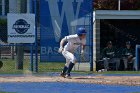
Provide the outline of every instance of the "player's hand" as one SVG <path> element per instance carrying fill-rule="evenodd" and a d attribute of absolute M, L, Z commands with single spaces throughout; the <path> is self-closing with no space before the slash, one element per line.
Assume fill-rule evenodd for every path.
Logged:
<path fill-rule="evenodd" d="M 131 55 L 129 56 L 128 57 L 128 62 L 131 62 L 133 58 L 133 56 Z"/>
<path fill-rule="evenodd" d="M 81 55 L 84 55 L 84 50 L 81 50 Z"/>
<path fill-rule="evenodd" d="M 85 62 L 85 59 L 84 50 L 81 50 L 81 61 L 84 62 Z"/>
<path fill-rule="evenodd" d="M 65 49 L 62 47 L 60 47 L 58 51 L 59 53 L 63 53 L 61 52 Z"/>

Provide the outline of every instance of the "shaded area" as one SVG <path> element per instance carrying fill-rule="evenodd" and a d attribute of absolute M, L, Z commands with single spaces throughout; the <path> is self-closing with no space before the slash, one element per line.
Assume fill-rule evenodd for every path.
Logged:
<path fill-rule="evenodd" d="M 139 23 L 140 25 L 140 20 L 136 19 L 138 20 L 132 20 L 128 19 L 130 20 L 101 20 L 101 39 L 100 46 L 101 44 L 101 49 L 105 47 L 107 42 L 110 41 L 112 41 L 114 46 L 118 47 L 116 48 L 121 48 L 125 47 L 125 45 L 126 41 L 130 41 L 132 45 L 132 46 L 134 49 L 136 44 L 140 44 L 140 39 L 139 34 L 140 36 L 139 30 L 140 28 Z"/>

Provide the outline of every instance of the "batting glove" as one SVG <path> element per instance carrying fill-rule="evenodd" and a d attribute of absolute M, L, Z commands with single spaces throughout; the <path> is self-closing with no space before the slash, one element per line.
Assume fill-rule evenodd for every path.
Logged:
<path fill-rule="evenodd" d="M 84 62 L 85 62 L 84 50 L 81 50 L 81 61 Z"/>
<path fill-rule="evenodd" d="M 81 50 L 81 55 L 84 55 L 84 50 Z"/>
<path fill-rule="evenodd" d="M 60 53 L 62 53 L 63 49 L 63 47 L 60 47 L 58 51 Z"/>

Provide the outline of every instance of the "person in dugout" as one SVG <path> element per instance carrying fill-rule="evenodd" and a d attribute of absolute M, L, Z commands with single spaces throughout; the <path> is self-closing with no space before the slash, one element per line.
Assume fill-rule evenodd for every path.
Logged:
<path fill-rule="evenodd" d="M 116 57 L 116 52 L 117 52 L 115 47 L 113 47 L 112 42 L 113 41 L 109 41 L 108 43 L 107 41 L 107 46 L 103 49 L 102 54 L 104 65 L 104 69 L 106 70 L 110 70 L 109 65 L 109 63 L 113 62 L 111 63 L 116 62 L 117 68 L 116 68 L 117 70 L 120 62 L 120 59 Z"/>
<path fill-rule="evenodd" d="M 135 70 L 137 70 L 136 59 L 135 61 L 136 57 L 135 59 L 135 53 L 131 46 L 131 42 L 129 41 L 127 42 L 126 43 L 126 48 L 123 49 L 122 54 L 124 65 L 125 70 L 128 70 L 128 64 L 131 63 L 132 63 L 132 68 Z"/>

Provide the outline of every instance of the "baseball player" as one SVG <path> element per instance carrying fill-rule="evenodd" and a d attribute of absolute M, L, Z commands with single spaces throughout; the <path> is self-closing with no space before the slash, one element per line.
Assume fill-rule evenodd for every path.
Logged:
<path fill-rule="evenodd" d="M 107 44 L 107 47 L 104 48 L 102 53 L 104 64 L 104 66 L 105 70 L 109 70 L 109 63 L 112 62 L 116 62 L 117 67 L 116 70 L 118 68 L 120 61 L 119 63 L 120 59 L 116 58 L 116 50 L 113 46 L 111 41 L 110 40 Z"/>
<path fill-rule="evenodd" d="M 85 53 L 84 52 L 84 50 L 86 42 L 86 32 L 85 28 L 81 27 L 79 29 L 78 27 L 77 34 L 66 36 L 62 39 L 60 43 L 60 47 L 58 52 L 61 53 L 62 53 L 62 54 L 65 58 L 66 59 L 66 63 L 63 70 L 60 75 L 61 76 L 67 78 L 71 78 L 71 77 L 70 73 L 73 67 L 76 63 L 76 61 L 77 61 L 75 56 L 74 53 L 76 49 L 80 46 L 81 46 L 81 54 Z M 64 43 L 67 42 L 67 43 L 64 47 Z"/>
<path fill-rule="evenodd" d="M 129 41 L 127 42 L 126 43 L 126 48 L 124 48 L 122 54 L 123 52 L 122 56 L 123 54 L 123 60 L 125 68 L 126 71 L 128 68 L 128 63 L 133 63 L 133 67 L 136 71 L 137 69 L 137 67 L 135 57 L 135 53 L 133 49 L 131 47 L 131 42 Z"/>

